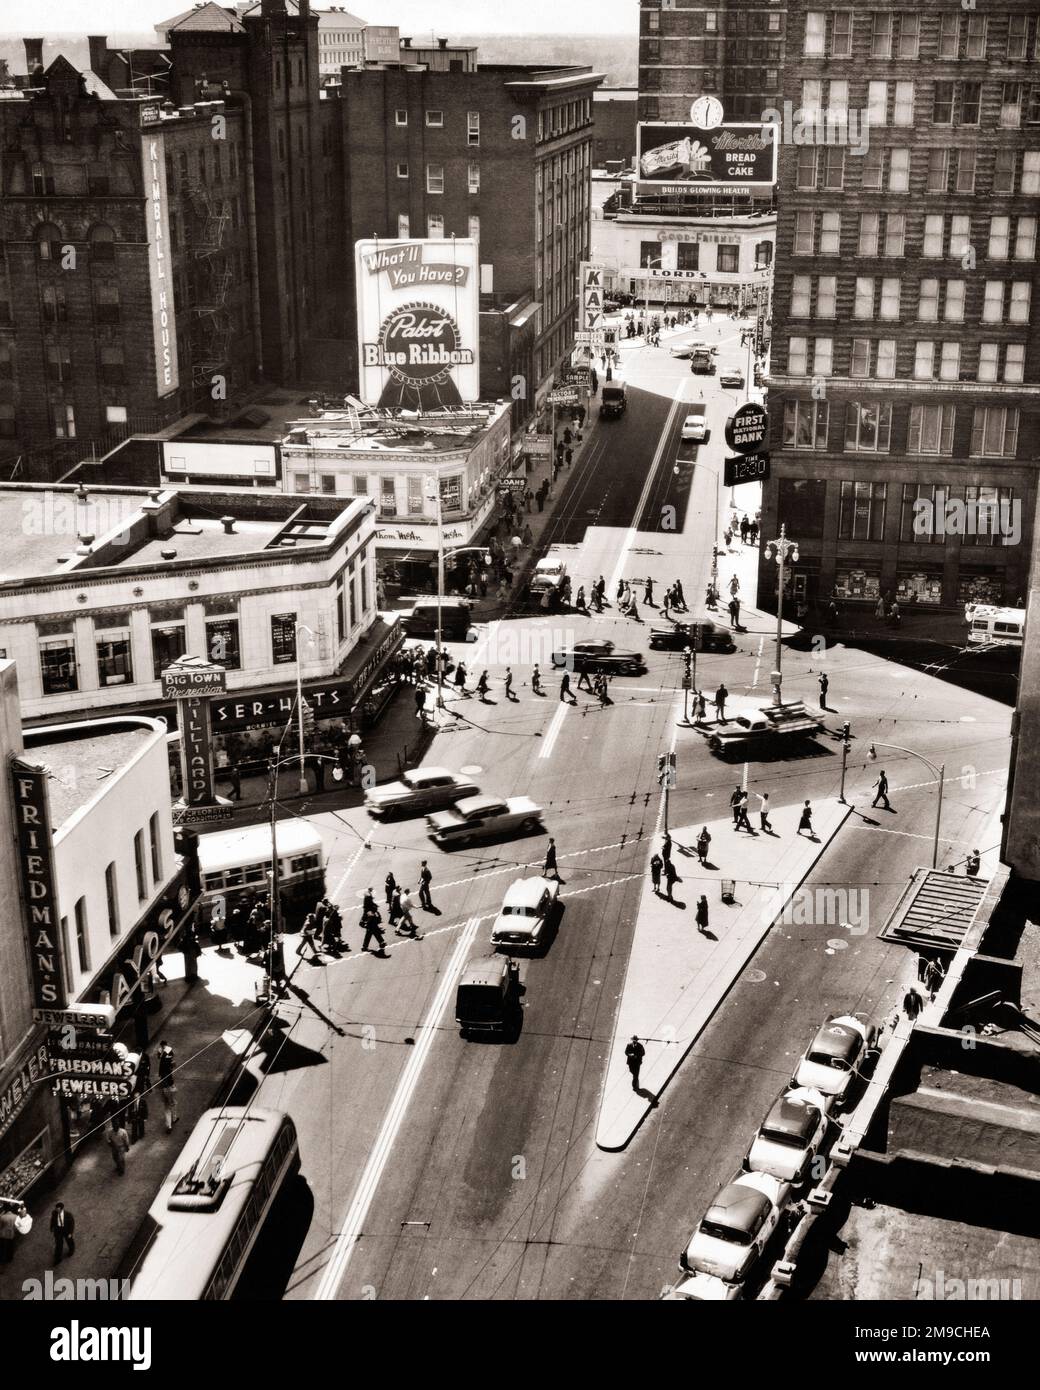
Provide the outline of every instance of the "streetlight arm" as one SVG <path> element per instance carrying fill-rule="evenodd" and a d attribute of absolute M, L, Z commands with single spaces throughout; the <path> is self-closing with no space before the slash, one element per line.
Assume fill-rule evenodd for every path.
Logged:
<path fill-rule="evenodd" d="M 944 769 L 937 767 L 922 755 L 913 750 L 900 746 L 874 741 L 872 746 L 876 748 L 884 748 L 890 751 L 896 751 L 916 758 L 923 763 L 937 777 L 944 775 Z"/>

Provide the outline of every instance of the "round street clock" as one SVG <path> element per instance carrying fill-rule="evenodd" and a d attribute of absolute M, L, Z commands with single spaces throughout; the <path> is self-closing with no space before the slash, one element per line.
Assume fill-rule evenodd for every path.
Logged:
<path fill-rule="evenodd" d="M 690 109 L 690 119 L 693 125 L 700 129 L 712 129 L 718 127 L 722 123 L 724 116 L 723 106 L 719 100 L 712 96 L 702 96 L 694 101 Z"/>

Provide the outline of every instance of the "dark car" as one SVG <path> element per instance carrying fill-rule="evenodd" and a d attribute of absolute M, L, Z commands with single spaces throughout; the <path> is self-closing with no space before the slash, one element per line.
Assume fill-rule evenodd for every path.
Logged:
<path fill-rule="evenodd" d="M 731 369 L 722 373 L 719 380 L 720 386 L 724 388 L 731 388 L 742 389 L 746 383 L 742 371 L 735 369 Z"/>
<path fill-rule="evenodd" d="M 652 649 L 681 651 L 688 647 L 694 648 L 698 651 L 731 653 L 737 649 L 729 632 L 707 620 L 696 624 L 678 623 L 668 628 L 652 628 L 650 635 L 650 645 Z"/>
<path fill-rule="evenodd" d="M 565 648 L 554 650 L 551 657 L 554 668 L 564 667 L 579 672 L 618 674 L 641 674 L 647 669 L 642 653 L 617 649 L 612 642 L 602 639 L 590 639 Z"/>

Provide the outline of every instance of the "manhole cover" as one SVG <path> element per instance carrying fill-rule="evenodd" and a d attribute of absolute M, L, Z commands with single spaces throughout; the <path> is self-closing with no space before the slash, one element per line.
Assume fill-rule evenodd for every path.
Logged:
<path fill-rule="evenodd" d="M 843 939 L 831 938 L 827 943 L 829 950 L 834 951 L 840 951 L 848 948 L 848 941 Z"/>
<path fill-rule="evenodd" d="M 766 973 L 758 969 L 752 969 L 747 972 L 745 976 L 746 982 L 753 983 L 761 983 L 765 981 L 766 977 Z"/>
<path fill-rule="evenodd" d="M 482 765 L 472 764 L 464 765 L 459 770 L 466 775 L 479 775 L 483 770 Z"/>

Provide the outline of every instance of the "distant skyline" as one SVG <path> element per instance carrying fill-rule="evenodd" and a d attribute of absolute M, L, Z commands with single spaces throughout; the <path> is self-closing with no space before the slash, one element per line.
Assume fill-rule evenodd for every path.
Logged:
<path fill-rule="evenodd" d="M 463 33 L 557 35 L 570 33 L 587 35 L 636 34 L 639 13 L 633 0 L 576 0 L 564 6 L 557 0 L 525 0 L 521 6 L 508 7 L 485 0 L 452 0 L 437 4 L 427 0 L 363 0 L 343 7 L 371 23 L 397 25 L 404 34 L 420 37 L 433 31 L 436 35 L 458 35 Z M 183 4 L 176 0 L 33 0 L 32 5 L 4 7 L 9 13 L 0 23 L 0 37 L 32 37 L 60 33 L 148 34 L 159 23 L 190 7 L 191 0 Z M 332 6 L 320 2 L 315 9 L 328 9 Z M 22 10 L 20 15 L 11 16 L 11 9 Z"/>

